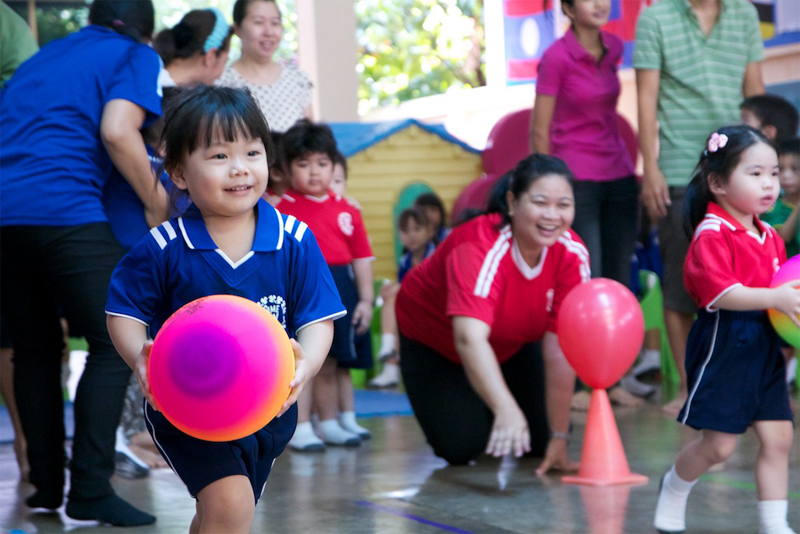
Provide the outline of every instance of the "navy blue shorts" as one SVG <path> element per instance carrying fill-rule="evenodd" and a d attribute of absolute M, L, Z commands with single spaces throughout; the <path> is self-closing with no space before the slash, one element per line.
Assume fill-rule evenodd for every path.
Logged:
<path fill-rule="evenodd" d="M 297 408 L 296 403 L 279 418 L 275 418 L 264 427 L 253 434 L 241 439 L 225 442 L 213 442 L 192 437 L 173 426 L 161 413 L 153 410 L 145 400 L 144 407 L 146 426 L 163 457 L 186 486 L 192 497 L 196 497 L 201 490 L 213 482 L 229 476 L 244 475 L 250 480 L 256 504 L 262 493 L 274 461 L 283 451 L 294 433 L 297 422 Z"/>
<path fill-rule="evenodd" d="M 356 335 L 352 322 L 354 310 L 358 302 L 358 295 L 351 265 L 329 267 L 342 301 L 348 314 L 334 321 L 334 336 L 329 356 L 337 360 L 339 367 L 361 369 L 370 369 L 374 365 L 369 331 L 360 335 Z"/>
<path fill-rule="evenodd" d="M 781 342 L 764 311 L 745 311 L 741 312 L 722 310 L 711 312 L 700 310 L 690 333 L 687 346 L 686 362 L 689 396 L 678 417 L 679 421 L 696 429 L 706 429 L 735 434 L 744 433 L 754 420 L 792 420 L 788 388 L 785 378 L 785 361 L 780 349 Z"/>

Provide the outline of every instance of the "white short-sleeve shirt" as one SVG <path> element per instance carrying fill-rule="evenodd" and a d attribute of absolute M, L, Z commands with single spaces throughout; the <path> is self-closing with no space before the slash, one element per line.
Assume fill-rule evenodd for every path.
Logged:
<path fill-rule="evenodd" d="M 312 84 L 310 79 L 306 73 L 290 65 L 282 65 L 280 77 L 273 84 L 267 85 L 256 84 L 244 79 L 238 71 L 232 65 L 228 65 L 217 83 L 219 85 L 233 87 L 247 87 L 256 98 L 263 113 L 266 118 L 271 131 L 283 133 L 304 116 L 304 112 L 311 102 L 311 92 Z"/>

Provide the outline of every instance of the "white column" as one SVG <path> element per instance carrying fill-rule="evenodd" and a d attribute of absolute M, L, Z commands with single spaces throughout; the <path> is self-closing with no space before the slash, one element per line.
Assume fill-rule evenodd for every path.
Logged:
<path fill-rule="evenodd" d="M 358 121 L 358 79 L 356 71 L 357 58 L 356 23 L 354 0 L 297 0 L 296 5 L 298 20 L 298 51 L 299 67 L 309 74 L 314 84 L 312 105 L 315 119 L 330 122 Z"/>

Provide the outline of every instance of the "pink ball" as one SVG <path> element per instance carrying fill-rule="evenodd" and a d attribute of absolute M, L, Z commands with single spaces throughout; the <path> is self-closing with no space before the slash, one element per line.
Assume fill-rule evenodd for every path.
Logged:
<path fill-rule="evenodd" d="M 641 349 L 644 337 L 644 318 L 639 302 L 628 288 L 616 281 L 603 278 L 596 278 L 575 287 L 566 295 L 560 307 L 558 319 L 558 339 L 565 356 L 581 380 L 592 388 L 609 388 L 620 379 L 632 364 Z"/>
<path fill-rule="evenodd" d="M 209 441 L 230 441 L 250 435 L 264 426 L 275 417 L 290 393 L 289 385 L 294 375 L 294 354 L 286 331 L 270 312 L 250 300 L 233 295 L 213 295 L 192 301 L 173 313 L 156 335 L 151 351 L 148 372 L 151 390 L 160 410 L 173 425 L 187 434 Z"/>

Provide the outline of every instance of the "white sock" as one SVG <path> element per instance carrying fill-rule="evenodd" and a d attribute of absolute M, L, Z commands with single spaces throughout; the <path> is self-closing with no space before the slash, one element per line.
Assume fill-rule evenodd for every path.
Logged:
<path fill-rule="evenodd" d="M 360 444 L 360 437 L 356 434 L 342 428 L 336 418 L 327 420 L 320 421 L 319 426 L 320 436 L 326 444 L 334 445 L 355 446 Z"/>
<path fill-rule="evenodd" d="M 791 384 L 792 382 L 796 380 L 798 363 L 798 357 L 794 357 L 788 361 L 786 366 L 787 374 L 786 381 L 787 379 L 787 384 Z"/>
<path fill-rule="evenodd" d="M 386 361 L 380 374 L 373 378 L 369 383 L 370 386 L 377 387 L 384 387 L 396 385 L 399 383 L 400 375 L 400 369 L 398 364 L 387 362 Z"/>
<path fill-rule="evenodd" d="M 350 432 L 357 434 L 363 439 L 368 439 L 371 437 L 371 433 L 365 428 L 361 426 L 357 423 L 354 411 L 347 411 L 339 414 L 338 421 L 341 427 Z"/>
<path fill-rule="evenodd" d="M 146 470 L 149 470 L 149 466 L 142 460 L 129 448 L 129 444 L 127 439 L 124 435 L 124 431 L 120 425 L 116 430 L 115 447 L 115 451 L 123 453 L 136 464 Z"/>
<path fill-rule="evenodd" d="M 388 355 L 395 351 L 396 336 L 391 333 L 381 333 L 381 344 L 378 356 L 379 359 L 384 356 Z"/>
<path fill-rule="evenodd" d="M 295 449 L 302 450 L 320 450 L 324 448 L 324 444 L 314 432 L 311 421 L 302 423 L 298 423 L 294 434 L 290 441 L 290 446 Z"/>
<path fill-rule="evenodd" d="M 768 501 L 758 501 L 759 525 L 759 534 L 794 534 L 787 521 L 788 505 L 788 500 L 772 500 Z"/>
<path fill-rule="evenodd" d="M 657 530 L 668 532 L 680 532 L 685 530 L 685 514 L 688 497 L 691 490 L 697 481 L 685 481 L 677 474 L 673 465 L 663 478 L 656 508 L 654 525 Z"/>
<path fill-rule="evenodd" d="M 642 353 L 639 363 L 633 368 L 634 377 L 649 371 L 659 369 L 661 365 L 661 354 L 659 349 L 645 349 Z"/>

